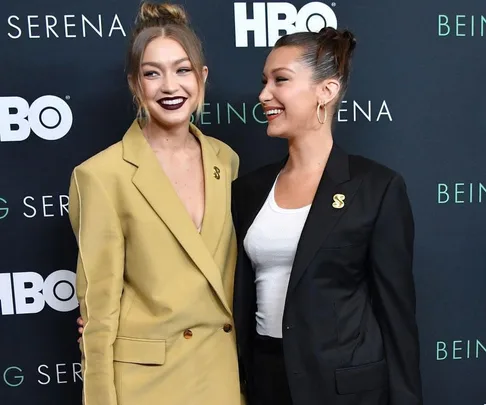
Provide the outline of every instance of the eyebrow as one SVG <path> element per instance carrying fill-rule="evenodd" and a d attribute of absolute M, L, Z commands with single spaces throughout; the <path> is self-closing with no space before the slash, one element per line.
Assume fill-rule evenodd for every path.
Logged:
<path fill-rule="evenodd" d="M 280 67 L 272 69 L 270 73 L 273 74 L 281 70 L 285 70 L 292 73 L 296 73 L 292 69 L 284 67 Z M 263 76 L 265 76 L 265 73 L 262 73 Z"/>
<path fill-rule="evenodd" d="M 147 66 L 147 65 L 154 66 L 160 69 L 164 68 L 163 67 L 163 65 L 157 62 L 153 62 L 149 61 L 141 64 L 142 67 Z M 175 60 L 172 64 L 173 65 L 177 65 L 183 62 L 185 62 L 189 61 L 189 58 L 186 57 Z"/>

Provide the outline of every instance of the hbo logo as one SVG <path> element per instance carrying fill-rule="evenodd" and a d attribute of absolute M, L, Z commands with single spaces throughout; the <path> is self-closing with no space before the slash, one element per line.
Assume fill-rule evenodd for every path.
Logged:
<path fill-rule="evenodd" d="M 60 270 L 51 274 L 44 280 L 40 274 L 33 272 L 11 273 L 6 273 L 0 274 L 0 302 L 2 315 L 27 314 L 33 314 L 41 312 L 44 308 L 46 303 L 53 309 L 60 312 L 68 312 L 73 310 L 78 307 L 78 304 L 75 291 L 75 280 L 76 276 L 74 272 L 65 270 Z"/>
<path fill-rule="evenodd" d="M 248 47 L 248 36 L 249 32 L 254 32 L 254 47 L 260 47 L 273 46 L 281 36 L 283 30 L 287 35 L 296 32 L 317 32 L 321 29 L 327 26 L 337 28 L 337 18 L 332 8 L 325 4 L 320 2 L 312 2 L 305 5 L 298 11 L 293 4 L 286 2 L 265 3 L 261 2 L 253 3 L 253 18 L 248 18 L 247 9 L 247 3 L 241 2 L 234 3 L 235 33 L 236 47 Z"/>
<path fill-rule="evenodd" d="M 18 97 L 0 97 L 0 141 L 4 142 L 13 141 L 21 141 L 25 140 L 29 137 L 31 130 L 40 138 L 51 141 L 60 139 L 66 135 L 71 128 L 73 121 L 72 111 L 67 103 L 58 97 L 50 95 L 46 95 L 41 97 L 34 101 L 30 107 L 25 99 Z"/>

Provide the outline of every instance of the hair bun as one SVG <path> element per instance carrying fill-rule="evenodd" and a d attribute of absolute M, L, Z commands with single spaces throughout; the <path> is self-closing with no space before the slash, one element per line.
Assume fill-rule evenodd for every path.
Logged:
<path fill-rule="evenodd" d="M 318 35 L 318 39 L 320 42 L 337 41 L 343 41 L 347 42 L 347 46 L 351 52 L 354 49 L 356 45 L 356 40 L 354 34 L 348 30 L 341 31 L 331 27 L 324 27 L 319 31 Z"/>
<path fill-rule="evenodd" d="M 181 6 L 172 4 L 159 4 L 145 1 L 141 4 L 136 21 L 138 25 L 146 26 L 167 24 L 184 25 L 188 25 L 188 17 L 185 11 Z"/>
<path fill-rule="evenodd" d="M 335 38 L 340 35 L 339 34 L 339 33 L 335 28 L 327 26 L 323 28 L 318 32 L 318 40 L 321 41 L 325 41 L 337 39 Z"/>
<path fill-rule="evenodd" d="M 348 42 L 350 51 L 353 51 L 356 46 L 356 39 L 355 37 L 350 31 L 346 30 L 341 33 L 341 39 Z"/>
<path fill-rule="evenodd" d="M 340 30 L 330 27 L 325 27 L 319 31 L 317 39 L 318 45 L 317 59 L 319 60 L 325 53 L 330 51 L 334 57 L 334 63 L 340 76 L 347 78 L 349 74 L 350 63 L 356 44 L 356 40 L 353 34 L 347 30 Z"/>

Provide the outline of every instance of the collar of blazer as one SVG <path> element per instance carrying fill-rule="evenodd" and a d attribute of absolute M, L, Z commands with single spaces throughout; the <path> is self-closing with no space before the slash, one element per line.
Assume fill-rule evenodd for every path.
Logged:
<path fill-rule="evenodd" d="M 209 138 L 203 135 L 194 125 L 190 125 L 190 132 L 197 137 L 201 145 L 205 185 L 205 209 L 201 232 L 199 234 L 180 199 L 177 195 L 170 181 L 163 171 L 154 153 L 143 135 L 139 124 L 135 120 L 123 138 L 123 159 L 137 167 L 137 171 L 133 177 L 132 182 L 164 223 L 206 278 L 220 299 L 225 309 L 231 314 L 222 281 L 220 266 L 216 263 L 214 256 L 218 247 L 227 213 L 230 195 L 230 178 L 225 167 L 218 158 L 219 146 Z M 216 177 L 216 167 L 218 172 Z"/>
<path fill-rule="evenodd" d="M 362 174 L 353 174 L 350 165 L 350 156 L 334 143 L 323 174 L 321 178 L 299 241 L 289 283 L 287 297 L 291 294 L 319 249 L 338 223 L 339 219 L 346 213 L 362 180 Z M 244 212 L 241 231 L 243 236 L 238 238 L 242 250 L 242 242 L 248 230 L 265 201 L 276 177 L 287 161 L 288 156 L 280 162 L 273 164 L 237 180 L 235 198 L 252 198 L 251 202 L 238 204 L 239 209 L 236 215 L 240 216 L 240 210 Z M 345 196 L 343 208 L 337 208 L 333 207 L 334 198 L 338 193 Z"/>

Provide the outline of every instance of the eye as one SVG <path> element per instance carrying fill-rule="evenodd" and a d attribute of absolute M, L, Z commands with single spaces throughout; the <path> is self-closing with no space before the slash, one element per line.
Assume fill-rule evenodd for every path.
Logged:
<path fill-rule="evenodd" d="M 143 74 L 144 77 L 154 77 L 158 75 L 159 74 L 155 71 L 145 71 Z"/>
<path fill-rule="evenodd" d="M 281 82 L 288 81 L 288 79 L 284 77 L 276 77 L 275 81 L 278 83 Z"/>
<path fill-rule="evenodd" d="M 191 68 L 183 67 L 184 68 L 179 68 L 177 71 L 177 73 L 185 74 L 191 72 L 192 70 Z"/>
<path fill-rule="evenodd" d="M 261 81 L 262 85 L 266 85 L 267 84 L 267 80 L 264 78 L 263 77 Z"/>

